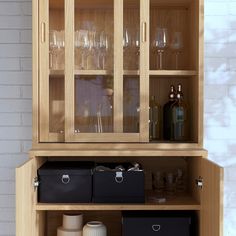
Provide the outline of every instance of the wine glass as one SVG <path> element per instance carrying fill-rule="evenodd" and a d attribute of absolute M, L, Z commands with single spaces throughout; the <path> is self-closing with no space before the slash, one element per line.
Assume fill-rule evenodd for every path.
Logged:
<path fill-rule="evenodd" d="M 57 31 L 55 30 L 51 30 L 49 33 L 49 61 L 50 61 L 49 65 L 51 69 L 56 69 L 57 67 L 57 52 L 56 54 L 57 48 Z"/>
<path fill-rule="evenodd" d="M 65 34 L 63 30 L 61 31 L 57 31 L 57 42 L 58 58 L 58 68 L 61 69 L 62 69 L 64 65 L 64 61 L 65 45 Z"/>
<path fill-rule="evenodd" d="M 100 35 L 100 49 L 102 60 L 102 69 L 105 69 L 106 65 L 106 59 L 109 47 L 108 36 L 103 30 Z"/>
<path fill-rule="evenodd" d="M 170 43 L 170 48 L 174 51 L 175 55 L 175 68 L 176 70 L 179 69 L 179 65 L 178 61 L 179 55 L 180 54 L 182 49 L 183 49 L 183 37 L 181 32 L 174 32 L 172 38 L 171 45 Z"/>
<path fill-rule="evenodd" d="M 155 38 L 153 44 L 154 49 L 157 51 L 158 57 L 158 69 L 162 70 L 163 68 L 163 55 L 164 51 L 168 46 L 168 30 L 165 28 L 158 28 L 156 29 Z"/>
<path fill-rule="evenodd" d="M 140 34 L 139 30 L 136 30 L 135 33 L 134 37 L 134 41 L 135 57 L 135 64 L 136 62 L 135 66 L 136 68 L 134 69 L 139 69 L 140 61 Z"/>
<path fill-rule="evenodd" d="M 123 60 L 127 62 L 128 62 L 128 63 L 124 64 L 127 66 L 125 67 L 129 67 L 129 63 L 129 59 L 128 54 L 131 48 L 132 44 L 131 35 L 127 28 L 124 29 L 123 40 L 123 45 L 124 55 L 126 59 L 127 60 Z M 128 69 L 128 68 L 124 68 L 127 69 Z"/>

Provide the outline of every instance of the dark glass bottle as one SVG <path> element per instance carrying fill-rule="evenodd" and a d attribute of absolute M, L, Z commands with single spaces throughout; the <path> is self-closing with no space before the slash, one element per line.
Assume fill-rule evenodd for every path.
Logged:
<path fill-rule="evenodd" d="M 175 89 L 173 85 L 171 85 L 170 88 L 169 97 L 169 101 L 164 105 L 163 112 L 163 136 L 164 140 L 171 140 L 171 133 L 172 117 L 172 113 L 171 108 L 172 106 L 175 102 L 176 97 L 176 93 Z"/>
<path fill-rule="evenodd" d="M 151 96 L 151 98 L 149 104 L 149 139 L 152 140 L 159 140 L 161 137 L 161 124 L 160 117 L 161 119 L 160 110 L 160 106 L 157 101 L 156 102 L 155 96 Z"/>
<path fill-rule="evenodd" d="M 171 135 L 171 139 L 174 141 L 186 141 L 187 127 L 187 109 L 183 96 L 182 90 L 182 86 L 183 85 L 179 84 L 177 89 L 176 100 L 171 107 L 172 113 L 172 118 Z"/>

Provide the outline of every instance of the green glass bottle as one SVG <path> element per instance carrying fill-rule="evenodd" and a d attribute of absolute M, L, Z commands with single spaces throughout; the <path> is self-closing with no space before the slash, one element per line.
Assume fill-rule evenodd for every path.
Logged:
<path fill-rule="evenodd" d="M 171 108 L 172 106 L 175 102 L 176 97 L 176 93 L 175 89 L 173 85 L 171 85 L 170 88 L 169 97 L 169 101 L 164 105 L 163 112 L 163 136 L 164 140 L 171 140 L 171 131 L 172 119 L 172 115 Z"/>
<path fill-rule="evenodd" d="M 172 117 L 171 136 L 171 140 L 176 141 L 186 141 L 187 137 L 187 108 L 184 99 L 182 90 L 182 86 L 183 85 L 179 84 L 177 89 L 176 100 L 171 107 Z"/>

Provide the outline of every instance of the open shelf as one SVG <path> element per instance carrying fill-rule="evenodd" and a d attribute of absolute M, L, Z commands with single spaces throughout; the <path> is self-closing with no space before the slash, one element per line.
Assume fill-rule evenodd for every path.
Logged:
<path fill-rule="evenodd" d="M 159 203 L 153 202 L 151 198 L 147 197 L 147 202 L 144 204 L 102 204 L 92 203 L 70 204 L 54 204 L 40 203 L 36 204 L 35 209 L 41 211 L 62 211 L 73 210 L 104 211 L 112 211 L 135 210 L 200 210 L 200 204 L 191 197 L 187 195 L 185 196 L 179 196 L 167 197 L 165 203 Z"/>

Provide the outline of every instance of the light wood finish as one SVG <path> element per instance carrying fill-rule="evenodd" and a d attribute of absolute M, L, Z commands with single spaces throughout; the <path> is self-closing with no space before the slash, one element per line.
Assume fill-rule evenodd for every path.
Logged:
<path fill-rule="evenodd" d="M 75 128 L 74 127 L 75 102 L 74 101 L 75 95 L 74 84 L 74 32 L 75 8 L 74 6 L 75 0 L 67 0 L 69 1 L 65 1 L 65 112 L 66 116 L 65 123 L 65 141 L 68 142 L 73 136 Z"/>
<path fill-rule="evenodd" d="M 154 76 L 182 76 L 180 77 L 196 76 L 197 74 L 197 72 L 196 71 L 186 70 L 150 70 L 149 73 L 149 75 Z"/>
<path fill-rule="evenodd" d="M 120 148 L 112 148 L 112 144 L 107 144 L 105 149 L 94 149 L 93 145 L 84 144 L 88 147 L 83 147 L 79 146 L 73 150 L 72 148 L 64 149 L 65 148 L 60 148 L 60 144 L 58 144 L 57 147 L 52 150 L 42 149 L 34 149 L 29 152 L 36 157 L 46 156 L 51 157 L 70 157 L 68 156 L 74 157 L 93 156 L 112 157 L 119 156 L 121 159 L 128 156 L 135 157 L 141 156 L 139 157 L 151 156 L 156 157 L 177 156 L 175 157 L 182 156 L 196 156 L 200 157 L 201 156 L 206 157 L 208 153 L 204 150 L 194 149 L 167 149 L 159 149 L 151 148 L 144 147 L 143 149 L 134 147 L 128 150 L 124 150 L 121 144 Z"/>
<path fill-rule="evenodd" d="M 207 160 L 201 159 L 201 176 L 203 179 L 203 186 L 201 194 L 201 211 L 200 232 L 201 236 L 207 236 L 211 235 L 218 236 L 223 236 L 223 190 L 223 169 L 218 166 Z"/>
<path fill-rule="evenodd" d="M 32 17 L 32 72 L 33 76 L 32 85 L 32 95 L 33 93 L 32 100 L 32 115 L 33 113 L 32 120 L 32 140 L 33 144 L 34 144 L 38 143 L 39 139 L 39 125 L 38 127 L 39 121 L 39 111 L 38 106 L 39 106 L 38 102 L 39 94 L 39 76 L 38 72 L 39 68 L 39 44 L 38 40 L 39 36 L 39 21 L 38 0 L 36 0 L 32 2 L 32 12 L 34 13 Z"/>
<path fill-rule="evenodd" d="M 198 81 L 198 115 L 198 128 L 197 126 L 198 132 L 198 142 L 202 147 L 203 145 L 203 132 L 204 132 L 203 128 L 203 124 L 204 104 L 204 0 L 199 0 L 198 11 L 199 12 L 198 17 L 198 40 L 200 40 L 196 44 L 198 49 L 197 54 L 198 69 L 199 73 Z"/>
<path fill-rule="evenodd" d="M 35 227 L 34 223 L 35 217 L 35 211 L 33 211 L 33 193 L 32 189 L 33 179 L 33 164 L 34 160 L 29 160 L 26 164 L 21 167 L 16 168 L 16 191 L 17 195 L 16 202 L 16 235 L 18 236 L 35 235 L 34 233 Z"/>
<path fill-rule="evenodd" d="M 148 142 L 149 140 L 149 86 L 149 74 L 148 76 L 149 68 L 149 15 L 149 0 L 140 0 L 140 27 L 142 30 L 141 25 L 144 24 L 146 25 L 146 32 L 141 32 L 140 35 L 140 142 Z M 142 33 L 146 34 L 144 39 L 142 39 Z"/>
<path fill-rule="evenodd" d="M 39 61 L 40 65 L 39 70 L 40 68 L 39 79 L 40 80 L 39 87 L 39 110 L 40 108 L 39 117 L 39 121 L 40 141 L 43 142 L 48 142 L 49 140 L 48 133 L 49 135 L 49 52 L 49 16 L 49 0 L 45 0 L 43 1 L 39 1 L 39 23 L 40 25 L 45 24 L 45 29 L 43 33 L 42 31 L 42 27 L 39 27 L 40 33 L 39 31 L 40 37 L 39 36 L 40 40 L 42 38 L 42 34 L 45 33 L 45 42 L 40 41 L 39 50 Z"/>
<path fill-rule="evenodd" d="M 158 210 L 200 210 L 200 204 L 199 204 L 190 197 L 186 196 L 182 197 L 181 197 L 174 199 L 167 199 L 166 203 L 160 204 L 151 203 L 141 204 L 86 204 L 44 204 L 40 203 L 35 206 L 35 209 L 38 210 L 43 211 L 47 210 L 54 211 L 66 211 L 70 210 L 89 211 L 110 211 L 137 210 L 149 210 L 153 211 Z"/>
<path fill-rule="evenodd" d="M 119 1 L 115 0 L 114 3 L 114 114 L 113 118 L 114 122 L 114 132 L 117 133 L 122 133 L 123 131 L 123 49 L 123 1 Z"/>

